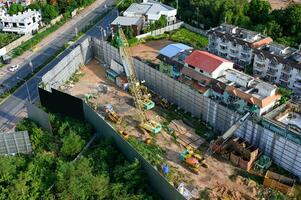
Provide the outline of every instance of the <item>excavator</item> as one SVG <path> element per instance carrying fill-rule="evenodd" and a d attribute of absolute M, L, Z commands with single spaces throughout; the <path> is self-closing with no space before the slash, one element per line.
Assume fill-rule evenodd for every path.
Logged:
<path fill-rule="evenodd" d="M 136 74 L 135 68 L 132 59 L 129 54 L 128 49 L 129 44 L 128 43 L 125 35 L 122 28 L 118 27 L 117 32 L 117 42 L 122 63 L 125 69 L 126 74 L 129 84 L 129 88 L 131 93 L 134 100 L 134 104 L 138 111 L 139 123 L 139 127 L 143 132 L 146 137 L 146 143 L 150 143 L 151 138 L 149 133 L 156 134 L 160 132 L 162 128 L 161 124 L 147 118 L 145 114 L 145 110 L 152 109 L 156 104 L 150 99 L 151 95 L 147 93 L 147 88 L 137 79 Z"/>
<path fill-rule="evenodd" d="M 106 118 L 113 122 L 117 124 L 120 124 L 122 122 L 122 118 L 115 112 L 112 105 L 111 104 L 107 104 L 106 106 L 105 104 L 105 108 Z"/>
<path fill-rule="evenodd" d="M 202 156 L 194 152 L 192 148 L 188 147 L 180 154 L 179 158 L 182 162 L 186 164 L 186 166 L 194 172 L 194 173 L 199 174 L 199 168 L 201 167 L 202 163 L 201 163 L 203 159 Z"/>

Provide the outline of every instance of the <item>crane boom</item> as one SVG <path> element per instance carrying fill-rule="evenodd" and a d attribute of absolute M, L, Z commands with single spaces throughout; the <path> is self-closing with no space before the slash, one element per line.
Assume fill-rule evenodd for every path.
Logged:
<path fill-rule="evenodd" d="M 144 132 L 147 131 L 157 134 L 161 129 L 162 128 L 161 124 L 155 122 L 147 119 L 146 115 L 145 114 L 145 109 L 149 109 L 154 107 L 154 102 L 150 100 L 150 95 L 144 95 L 143 92 L 143 88 L 136 76 L 136 73 L 132 58 L 131 57 L 128 52 L 127 47 L 129 46 L 125 35 L 123 31 L 120 27 L 118 30 L 118 39 L 119 51 L 121 58 L 122 63 L 125 69 L 126 75 L 130 85 L 130 91 L 133 97 L 135 106 L 138 110 L 138 114 L 140 122 L 139 126 Z"/>

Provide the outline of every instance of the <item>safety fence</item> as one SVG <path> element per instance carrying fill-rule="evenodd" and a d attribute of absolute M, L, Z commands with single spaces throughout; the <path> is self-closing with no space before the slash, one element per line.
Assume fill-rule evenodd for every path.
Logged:
<path fill-rule="evenodd" d="M 121 135 L 117 133 L 115 129 L 105 121 L 103 117 L 96 112 L 89 106 L 80 99 L 67 94 L 56 90 L 52 90 L 52 92 L 47 91 L 39 87 L 40 98 L 42 106 L 46 107 L 49 111 L 85 120 L 91 124 L 99 135 L 100 138 L 113 138 L 115 143 L 122 153 L 126 156 L 128 160 L 132 161 L 137 158 L 146 172 L 151 185 L 156 192 L 165 199 L 176 200 L 184 200 L 185 198 L 163 177 L 148 161 L 144 159 L 142 155 L 137 152 Z M 83 114 L 79 117 L 78 112 Z M 55 105 L 62 105 L 58 106 Z"/>
<path fill-rule="evenodd" d="M 137 39 L 141 39 L 149 36 L 157 36 L 162 34 L 166 32 L 172 31 L 180 28 L 184 23 L 185 22 L 180 22 L 173 24 L 160 29 L 155 30 L 150 32 L 147 32 L 147 33 L 136 36 Z"/>

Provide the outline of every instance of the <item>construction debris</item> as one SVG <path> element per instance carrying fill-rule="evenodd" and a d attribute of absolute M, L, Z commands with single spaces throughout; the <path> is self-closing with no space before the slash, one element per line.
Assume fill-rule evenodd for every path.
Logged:
<path fill-rule="evenodd" d="M 172 120 L 168 127 L 174 130 L 177 138 L 176 140 L 177 142 L 185 147 L 190 146 L 195 149 L 198 149 L 204 142 L 204 141 L 200 136 L 196 135 L 195 130 L 192 128 L 188 126 L 181 120 Z"/>
<path fill-rule="evenodd" d="M 223 157 L 229 160 L 236 165 L 248 171 L 253 167 L 254 163 L 257 159 L 261 153 L 261 151 L 256 147 L 248 143 L 248 142 L 241 138 L 232 138 L 224 145 L 221 151 Z"/>

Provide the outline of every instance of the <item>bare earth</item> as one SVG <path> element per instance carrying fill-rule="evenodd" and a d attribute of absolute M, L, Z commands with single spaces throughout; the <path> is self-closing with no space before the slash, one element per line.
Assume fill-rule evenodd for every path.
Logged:
<path fill-rule="evenodd" d="M 145 61 L 150 61 L 153 63 L 159 63 L 159 61 L 156 57 L 158 56 L 158 51 L 167 45 L 173 43 L 172 41 L 166 40 L 158 40 L 154 41 L 151 41 L 144 44 L 140 44 L 130 48 L 131 55 L 134 57 L 137 57 Z"/>
<path fill-rule="evenodd" d="M 170 135 L 163 130 L 156 136 L 155 140 L 160 147 L 167 151 L 166 161 L 173 170 L 176 177 L 173 183 L 176 187 L 181 182 L 185 182 L 186 185 L 194 188 L 200 191 L 206 188 L 210 190 L 210 199 L 218 199 L 227 198 L 240 200 L 241 199 L 258 199 L 255 197 L 258 192 L 256 186 L 243 179 L 242 177 L 236 176 L 236 172 L 237 168 L 227 161 L 216 157 L 212 157 L 206 160 L 207 168 L 201 168 L 199 175 L 197 175 L 189 170 L 187 167 L 182 164 L 178 158 L 180 153 L 184 150 L 184 147 L 174 141 L 171 135 Z M 139 138 L 143 138 L 143 134 L 134 126 L 137 125 L 136 116 L 136 109 L 132 105 L 132 97 L 126 92 L 117 87 L 114 83 L 106 79 L 105 74 L 105 68 L 101 66 L 99 62 L 93 59 L 89 64 L 79 70 L 84 73 L 79 82 L 74 84 L 68 91 L 71 94 L 82 98 L 86 94 L 93 94 L 94 97 L 92 101 L 93 103 L 97 103 L 99 112 L 103 114 L 103 105 L 110 103 L 118 114 L 124 119 L 127 132 L 132 136 Z M 160 122 L 164 121 L 157 111 L 149 111 L 148 116 L 150 116 L 157 121 Z M 228 178 L 233 175 L 238 178 L 235 180 Z"/>
<path fill-rule="evenodd" d="M 297 4 L 300 4 L 301 2 L 301 0 L 292 0 L 294 1 L 288 0 L 269 0 L 270 4 L 271 2 L 272 9 L 278 9 L 287 7 L 290 3 L 290 2 L 293 3 L 293 2 Z"/>

